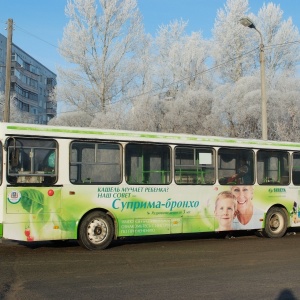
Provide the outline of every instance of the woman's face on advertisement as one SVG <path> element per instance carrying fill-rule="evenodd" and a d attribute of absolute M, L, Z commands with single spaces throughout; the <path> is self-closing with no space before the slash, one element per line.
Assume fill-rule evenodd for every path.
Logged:
<path fill-rule="evenodd" d="M 238 211 L 242 211 L 247 208 L 251 206 L 252 204 L 251 199 L 252 201 L 253 193 L 253 187 L 251 186 L 233 186 L 231 190 L 232 192 L 235 196 L 237 200 L 237 209 Z"/>

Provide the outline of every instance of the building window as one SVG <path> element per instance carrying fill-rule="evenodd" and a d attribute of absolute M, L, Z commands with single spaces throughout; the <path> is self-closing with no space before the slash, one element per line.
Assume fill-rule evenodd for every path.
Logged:
<path fill-rule="evenodd" d="M 16 97 L 13 99 L 15 99 L 17 107 L 22 111 L 29 112 L 29 105 L 25 103 L 24 103 Z"/>

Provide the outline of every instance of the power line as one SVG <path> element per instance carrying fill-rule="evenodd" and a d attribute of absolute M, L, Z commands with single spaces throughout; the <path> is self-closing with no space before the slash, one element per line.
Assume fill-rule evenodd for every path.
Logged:
<path fill-rule="evenodd" d="M 204 74 L 212 71 L 218 68 L 231 62 L 249 54 L 257 50 L 259 48 L 255 48 L 245 53 L 230 59 L 224 62 L 210 68 L 204 71 L 196 73 L 192 76 L 186 77 L 179 80 L 171 83 L 165 86 L 164 88 L 168 88 L 169 87 L 180 83 L 196 77 L 200 76 Z M 121 99 L 112 103 L 106 104 L 109 105 L 113 105 L 122 101 L 130 100 L 136 98 L 149 94 L 150 94 L 158 90 L 161 90 L 161 88 L 157 88 L 134 96 L 128 97 L 123 98 L 125 99 Z M 160 93 L 152 95 L 155 96 L 159 94 Z"/>
<path fill-rule="evenodd" d="M 171 83 L 165 86 L 164 89 L 188 80 L 202 75 L 206 73 L 210 72 L 223 66 L 231 62 L 241 58 L 245 56 L 247 56 L 253 52 L 258 50 L 260 48 L 258 47 L 255 48 L 238 56 L 232 58 L 228 60 L 210 68 L 204 71 L 196 73 L 192 76 L 186 77 L 179 80 Z M 153 95 L 154 96 L 158 96 L 161 92 L 161 88 L 157 88 L 132 96 L 123 98 L 114 102 L 106 104 L 107 106 L 111 106 L 119 103 L 124 101 L 133 100 L 136 98 L 154 93 Z M 271 49 L 273 48 L 286 46 L 292 44 L 296 44 L 300 43 L 300 41 L 291 41 L 293 42 L 288 42 L 266 46 L 265 45 L 265 49 Z M 61 112 L 62 113 L 66 113 L 77 112 L 80 110 L 75 110 L 71 111 Z M 159 93 L 155 93 L 155 92 L 160 91 Z"/>
<path fill-rule="evenodd" d="M 44 39 L 43 39 L 27 30 L 19 26 L 14 23 L 14 30 L 17 26 L 18 30 L 19 30 L 29 35 L 30 35 L 35 38 L 55 48 L 58 48 L 58 46 L 51 43 Z M 7 21 L 5 21 L 1 19 L 0 18 L 0 23 L 8 24 L 7 23 Z"/>
<path fill-rule="evenodd" d="M 238 56 L 228 60 L 213 67 L 199 73 L 197 73 L 193 76 L 191 76 L 184 78 L 165 86 L 164 88 L 167 88 L 171 86 L 188 80 L 197 76 L 199 76 L 212 71 L 216 69 L 233 61 L 248 55 L 249 54 L 260 48 L 258 47 L 255 48 Z M 154 89 L 134 96 L 128 97 L 123 98 L 125 99 L 121 99 L 112 103 L 108 103 L 107 105 L 113 105 L 119 103 L 119 102 L 129 100 L 146 95 L 156 91 L 160 89 L 161 88 L 156 88 L 158 89 Z M 300 41 L 291 41 L 293 42 L 288 42 L 266 46 L 265 45 L 265 49 L 287 46 L 287 45 L 300 43 Z M 158 95 L 159 94 L 154 94 L 154 96 Z"/>
<path fill-rule="evenodd" d="M 49 42 L 44 39 L 41 38 L 34 34 L 33 34 L 27 30 L 24 29 L 17 25 L 14 26 L 16 27 L 21 31 L 22 31 L 27 34 L 32 36 L 37 39 L 45 43 L 46 43 L 55 48 L 58 48 L 58 46 L 54 45 L 53 44 Z"/>
<path fill-rule="evenodd" d="M 291 41 L 293 42 L 288 42 L 277 44 L 265 46 L 265 49 L 271 49 L 273 48 L 285 46 L 293 44 L 299 44 L 300 42 L 300 41 Z"/>
<path fill-rule="evenodd" d="M 180 83 L 199 76 L 212 71 L 235 60 L 245 56 L 257 50 L 258 48 L 259 47 L 256 48 L 251 50 L 238 56 L 237 56 L 217 65 L 206 70 L 201 72 L 196 73 L 195 75 L 183 78 L 175 82 L 173 82 L 165 86 L 164 88 L 168 88 L 169 87 Z M 160 88 L 155 88 L 157 89 L 152 89 L 146 92 L 135 95 L 130 97 L 126 97 L 112 103 L 108 103 L 107 106 L 111 106 L 119 103 L 125 101 L 132 100 L 136 98 L 150 94 L 157 91 L 162 89 Z M 73 111 L 69 111 L 61 112 L 62 113 L 66 113 L 79 112 L 79 110 L 71 110 Z M 162 92 L 160 92 L 156 94 L 154 93 L 153 96 L 157 96 Z M 97 113 L 100 111 L 96 112 Z"/>

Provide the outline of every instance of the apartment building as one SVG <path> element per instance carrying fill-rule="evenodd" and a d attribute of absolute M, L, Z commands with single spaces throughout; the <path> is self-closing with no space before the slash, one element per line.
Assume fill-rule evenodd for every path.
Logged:
<path fill-rule="evenodd" d="M 31 117 L 23 121 L 38 124 L 47 124 L 49 120 L 56 116 L 56 101 L 53 101 L 53 97 L 51 96 L 56 85 L 56 74 L 51 71 L 31 56 L 14 44 L 12 44 L 11 84 L 11 108 L 13 104 L 19 109 L 20 113 L 24 112 Z M 0 92 L 5 92 L 5 75 L 6 71 L 5 67 L 6 61 L 7 38 L 0 33 Z M 2 120 L 2 115 L 1 113 L 3 109 L 0 106 L 0 120 Z"/>

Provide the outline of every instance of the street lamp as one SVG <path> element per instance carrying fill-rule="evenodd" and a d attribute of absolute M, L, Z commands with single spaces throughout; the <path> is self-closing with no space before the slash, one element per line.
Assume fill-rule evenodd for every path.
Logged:
<path fill-rule="evenodd" d="M 263 40 L 261 32 L 257 29 L 251 19 L 247 17 L 242 17 L 239 22 L 243 25 L 243 26 L 255 29 L 258 33 L 259 33 L 261 42 L 260 43 L 260 63 L 261 83 L 261 88 L 262 108 L 262 138 L 263 140 L 267 140 L 268 136 L 267 127 L 267 105 L 266 90 L 266 86 L 265 65 L 265 60 L 264 47 Z"/>

